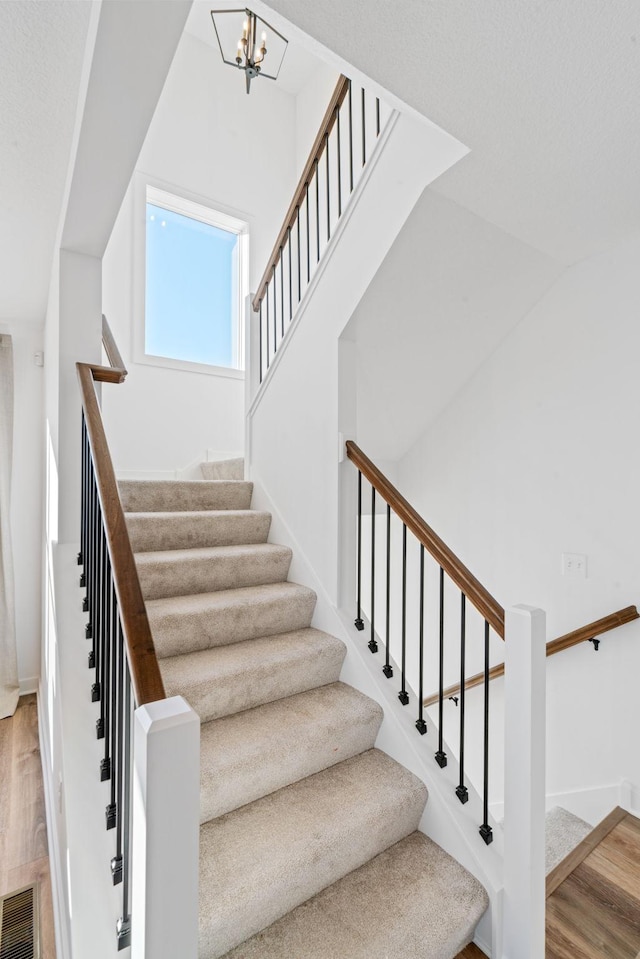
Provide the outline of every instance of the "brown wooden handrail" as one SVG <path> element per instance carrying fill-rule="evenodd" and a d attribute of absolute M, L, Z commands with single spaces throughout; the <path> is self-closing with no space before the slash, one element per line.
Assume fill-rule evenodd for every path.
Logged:
<path fill-rule="evenodd" d="M 632 605 L 617 611 L 607 616 L 561 636 L 547 644 L 546 651 L 547 658 L 582 642 L 591 640 L 608 631 L 640 618 L 636 606 Z M 465 690 L 484 684 L 484 672 L 470 677 L 465 683 Z M 505 670 L 504 663 L 496 665 L 489 670 L 489 681 L 504 675 Z M 443 692 L 443 699 L 449 699 L 459 694 L 461 690 L 460 683 L 446 688 Z M 424 708 L 439 702 L 439 694 L 437 693 L 426 698 L 423 702 Z"/>
<path fill-rule="evenodd" d="M 76 363 L 87 432 L 112 568 L 112 572 L 135 699 L 138 706 L 160 700 L 166 697 L 126 523 L 100 409 L 94 385 L 95 381 L 121 383 L 127 374 L 107 322 L 103 316 L 103 338 L 106 330 L 109 343 L 105 342 L 105 349 L 110 362 L 119 362 L 119 366 L 104 367 L 97 364 Z"/>
<path fill-rule="evenodd" d="M 348 457 L 422 544 L 500 637 L 504 639 L 504 610 L 496 600 L 458 558 L 382 473 L 353 441 L 347 441 L 346 446 Z"/>
<path fill-rule="evenodd" d="M 120 352 L 105 315 L 103 313 L 102 318 L 102 341 L 111 369 L 121 374 L 121 378 L 116 382 L 123 382 L 127 375 L 127 370 L 122 359 Z M 107 369 L 101 367 L 98 369 Z"/>
<path fill-rule="evenodd" d="M 310 183 L 316 162 L 320 160 L 325 144 L 325 140 L 331 132 L 336 120 L 337 112 L 347 95 L 350 81 L 347 77 L 341 75 L 333 93 L 304 169 L 297 186 L 265 269 L 252 302 L 254 312 L 258 311 L 273 272 L 278 262 L 281 251 L 289 231 L 295 224 L 297 213 L 302 203 L 307 184 Z"/>

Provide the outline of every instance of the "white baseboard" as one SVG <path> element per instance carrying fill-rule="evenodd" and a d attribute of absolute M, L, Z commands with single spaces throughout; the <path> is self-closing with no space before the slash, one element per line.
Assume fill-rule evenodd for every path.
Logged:
<path fill-rule="evenodd" d="M 33 677 L 26 677 L 19 680 L 19 692 L 20 696 L 33 693 L 37 693 L 39 689 L 40 676 L 35 676 Z"/>
<path fill-rule="evenodd" d="M 40 690 L 40 681 L 38 680 L 36 687 L 38 699 L 38 721 L 39 741 L 43 776 L 45 808 L 50 875 L 52 891 L 52 901 L 57 959 L 71 959 L 69 931 L 65 907 L 64 884 L 61 868 L 61 851 L 57 828 L 56 805 L 56 788 L 50 774 L 51 766 L 51 757 L 41 715 L 41 704 L 43 700 Z"/>

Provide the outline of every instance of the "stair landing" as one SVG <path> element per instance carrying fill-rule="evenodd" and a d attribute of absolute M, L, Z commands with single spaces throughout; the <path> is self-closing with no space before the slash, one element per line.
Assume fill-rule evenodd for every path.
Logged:
<path fill-rule="evenodd" d="M 547 877 L 546 930 L 546 959 L 636 959 L 640 953 L 640 819 L 617 807 Z"/>

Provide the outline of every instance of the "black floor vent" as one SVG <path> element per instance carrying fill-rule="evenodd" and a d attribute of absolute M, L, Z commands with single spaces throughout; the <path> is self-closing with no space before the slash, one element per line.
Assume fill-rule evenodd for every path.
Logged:
<path fill-rule="evenodd" d="M 40 946 L 38 904 L 38 884 L 33 884 L 0 898 L 0 959 L 40 959 Z"/>

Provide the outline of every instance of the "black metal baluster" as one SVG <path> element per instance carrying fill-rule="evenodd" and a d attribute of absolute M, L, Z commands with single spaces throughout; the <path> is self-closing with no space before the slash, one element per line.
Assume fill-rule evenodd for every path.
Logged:
<path fill-rule="evenodd" d="M 288 275 L 289 283 L 289 319 L 291 323 L 293 313 L 292 292 L 292 264 L 291 241 L 291 228 L 289 225 L 288 230 L 288 259 L 289 271 Z"/>
<path fill-rule="evenodd" d="M 307 270 L 307 285 L 310 281 L 310 221 L 309 198 L 309 185 L 308 181 L 305 185 L 306 203 L 306 248 Z"/>
<path fill-rule="evenodd" d="M 362 122 L 362 166 L 364 167 L 366 160 L 366 126 L 365 103 L 365 89 L 362 87 L 361 96 L 361 110 L 362 114 L 361 118 Z"/>
<path fill-rule="evenodd" d="M 273 301 L 273 353 L 274 357 L 277 350 L 277 290 L 276 267 L 274 263 L 272 270 Z"/>
<path fill-rule="evenodd" d="M 111 758 L 110 799 L 105 812 L 107 830 L 116 827 L 117 801 L 117 791 L 119 787 L 119 778 L 121 774 L 118 764 L 117 740 L 119 719 L 118 706 L 118 666 L 119 662 L 118 639 L 118 631 L 119 617 L 112 575 L 111 580 L 110 644 L 111 651 L 110 670 L 110 748 Z"/>
<path fill-rule="evenodd" d="M 424 546 L 420 543 L 420 589 L 419 612 L 420 619 L 419 626 L 419 692 L 418 696 L 419 708 L 419 714 L 416 723 L 416 727 L 421 736 L 427 733 L 427 727 L 423 713 L 423 701 L 424 697 L 423 684 L 424 660 L 424 554 Z"/>
<path fill-rule="evenodd" d="M 318 160 L 316 157 L 315 164 L 316 197 L 316 228 L 317 262 L 319 262 L 320 256 L 320 230 L 319 207 L 319 175 Z"/>
<path fill-rule="evenodd" d="M 91 603 L 92 572 L 93 524 L 94 498 L 94 484 L 93 467 L 90 449 L 89 450 L 88 498 L 87 511 L 88 509 L 87 522 L 87 541 L 85 562 L 86 582 L 86 592 L 82 602 L 82 610 L 89 613 L 88 621 L 85 627 L 85 635 L 87 639 L 92 638 L 91 613 L 90 603 Z"/>
<path fill-rule="evenodd" d="M 468 791 L 464 784 L 465 734 L 465 668 L 466 646 L 466 598 L 464 593 L 461 593 L 461 641 L 460 646 L 461 650 L 460 683 L 460 743 L 459 766 L 459 784 L 456 789 L 456 794 L 462 804 L 465 804 L 468 800 Z"/>
<path fill-rule="evenodd" d="M 260 381 L 262 384 L 262 300 L 260 300 L 260 316 L 258 320 L 259 327 L 260 333 L 259 332 L 260 340 Z"/>
<path fill-rule="evenodd" d="M 105 584 L 105 566 L 106 536 L 104 530 L 102 510 L 100 510 L 99 542 L 97 583 L 96 645 L 97 652 L 96 661 L 96 679 L 100 709 L 99 719 L 96 725 L 97 738 L 101 739 L 104 737 L 105 717 L 104 679 L 105 665 L 104 596 Z M 100 779 L 104 782 L 108 777 L 108 771 L 101 760 L 100 767 Z"/>
<path fill-rule="evenodd" d="M 376 97 L 376 137 L 378 137 L 380 133 L 380 99 Z"/>
<path fill-rule="evenodd" d="M 441 768 L 447 767 L 447 756 L 443 749 L 443 719 L 444 711 L 443 707 L 444 679 L 444 570 L 440 566 L 439 579 L 439 692 L 438 705 L 439 709 L 438 730 L 438 749 L 435 755 L 436 761 Z"/>
<path fill-rule="evenodd" d="M 281 336 L 283 339 L 285 330 L 284 323 L 284 282 L 283 269 L 284 271 L 283 262 L 283 249 L 281 246 L 279 252 L 280 270 L 280 274 L 281 296 L 280 300 L 281 320 Z"/>
<path fill-rule="evenodd" d="M 297 244 L 297 266 L 298 288 L 298 303 L 300 303 L 301 297 L 301 261 L 300 238 L 300 209 L 298 206 L 296 210 Z"/>
<path fill-rule="evenodd" d="M 400 691 L 398 697 L 403 706 L 409 704 L 409 696 L 406 687 L 406 555 L 407 531 L 406 524 L 403 523 L 402 562 L 402 631 L 401 638 L 402 642 L 401 659 L 401 676 L 402 686 Z"/>
<path fill-rule="evenodd" d="M 326 181 L 327 203 L 327 243 L 330 238 L 330 167 L 329 144 L 329 136 L 328 132 L 325 136 L 325 146 L 326 168 Z"/>
<path fill-rule="evenodd" d="M 488 846 L 493 840 L 493 834 L 492 829 L 488 822 L 489 790 L 489 690 L 490 682 L 489 651 L 489 624 L 485 619 L 484 640 L 484 747 L 483 770 L 483 822 L 479 829 L 480 835 Z"/>
<path fill-rule="evenodd" d="M 111 610 L 112 598 L 111 567 L 105 538 L 104 611 L 103 629 L 104 637 L 104 654 L 102 695 L 103 721 L 104 753 L 100 768 L 101 780 L 106 780 L 110 778 L 112 772 L 110 723 L 112 719 L 110 711 L 111 703 L 111 685 L 110 685 L 112 665 L 111 630 Z"/>
<path fill-rule="evenodd" d="M 382 671 L 387 678 L 393 677 L 393 669 L 390 663 L 390 567 L 391 545 L 391 526 L 390 522 L 391 516 L 391 509 L 389 504 L 387 504 L 387 526 L 386 549 L 386 649 L 385 664 Z"/>
<path fill-rule="evenodd" d="M 337 106 L 336 111 L 337 150 L 337 179 L 338 201 L 338 217 L 341 217 L 342 207 L 341 182 L 341 141 L 340 118 L 340 108 Z"/>
<path fill-rule="evenodd" d="M 82 601 L 82 610 L 89 613 L 85 627 L 85 639 L 92 639 L 91 615 L 90 610 L 90 596 L 92 577 L 92 542 L 91 538 L 92 530 L 93 496 L 93 482 L 92 465 L 89 452 L 88 474 L 87 483 L 87 500 L 86 543 L 84 561 L 84 570 L 86 578 L 85 589 L 85 594 Z M 91 653 L 89 656 L 89 667 L 92 668 L 91 657 Z"/>
<path fill-rule="evenodd" d="M 354 184 L 353 153 L 353 121 L 352 98 L 352 85 L 351 80 L 349 80 L 348 87 L 349 122 L 349 158 L 350 180 L 350 193 L 353 192 Z"/>
<path fill-rule="evenodd" d="M 265 325 L 266 337 L 266 368 L 268 371 L 270 364 L 270 344 L 269 321 L 269 285 L 267 284 L 265 291 L 264 299 L 266 304 L 266 321 Z"/>
<path fill-rule="evenodd" d="M 100 698 L 99 676 L 100 658 L 100 643 L 98 597 L 99 565 L 99 534 L 101 527 L 101 516 L 94 472 L 94 509 L 92 539 L 92 575 L 90 605 L 90 615 L 92 642 L 93 664 L 95 669 L 94 682 L 91 688 L 91 702 L 98 702 Z"/>
<path fill-rule="evenodd" d="M 131 754 L 131 682 L 128 667 L 125 661 L 124 730 L 124 765 L 123 800 L 123 914 L 117 923 L 117 943 L 119 951 L 130 945 L 131 939 L 131 921 L 129 905 L 130 894 L 129 890 L 130 882 L 130 812 Z M 144 921 L 142 916 L 139 921 Z"/>
<path fill-rule="evenodd" d="M 364 624 L 361 613 L 361 534 L 362 512 L 362 475 L 360 469 L 358 472 L 358 500 L 357 533 L 357 614 L 354 623 L 355 627 L 360 631 L 364 630 Z"/>
<path fill-rule="evenodd" d="M 378 645 L 375 636 L 375 489 L 372 485 L 371 510 L 372 510 L 371 527 L 371 605 L 370 628 L 370 640 L 368 644 L 369 650 L 375 654 L 378 650 Z"/>
<path fill-rule="evenodd" d="M 85 528 L 86 520 L 87 478 L 86 424 L 86 422 L 83 411 L 81 419 L 81 506 L 80 529 L 80 551 L 77 557 L 77 563 L 84 567 L 84 563 L 86 555 L 86 532 Z M 79 584 L 80 588 L 84 588 L 86 584 L 86 573 L 83 567 L 79 580 Z"/>
<path fill-rule="evenodd" d="M 116 854 L 111 861 L 111 869 L 113 886 L 122 882 L 123 874 L 123 803 L 124 778 L 123 776 L 124 750 L 124 643 L 122 629 L 118 615 L 117 638 L 117 704 L 116 723 L 117 727 L 116 760 L 116 768 L 117 792 L 112 782 L 112 802 L 116 807 Z"/>

